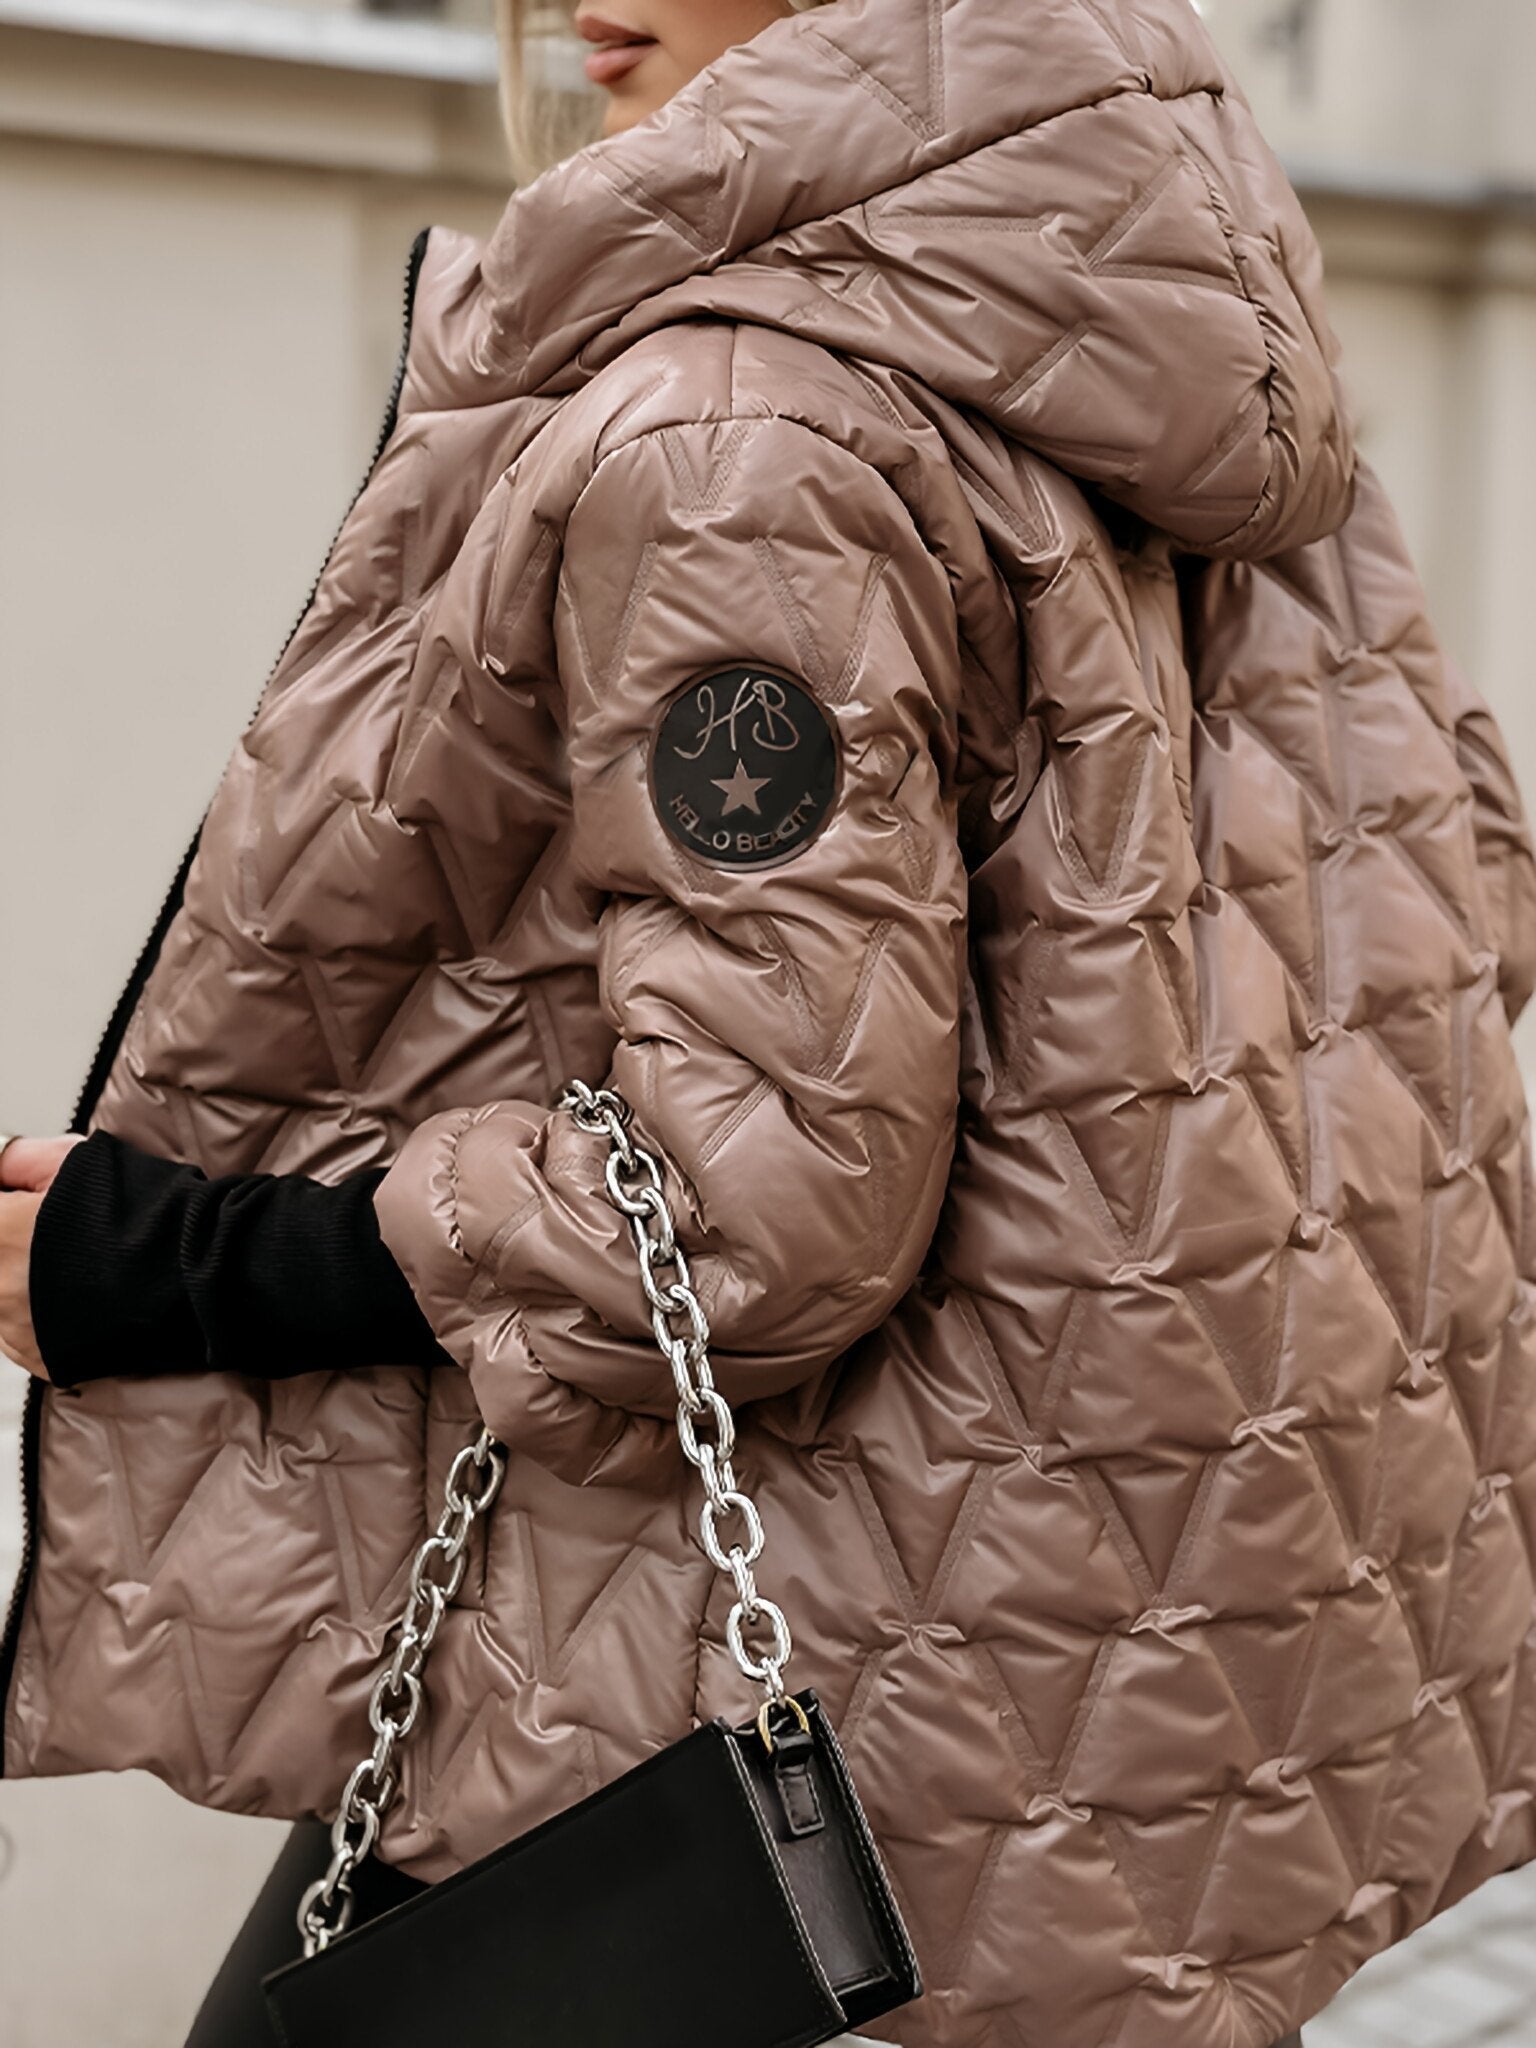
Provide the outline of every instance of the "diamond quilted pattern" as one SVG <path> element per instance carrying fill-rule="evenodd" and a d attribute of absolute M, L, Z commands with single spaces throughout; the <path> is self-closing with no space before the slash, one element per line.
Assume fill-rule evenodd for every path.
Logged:
<path fill-rule="evenodd" d="M 1388 506 L 1353 456 L 1307 226 L 1185 0 L 842 0 L 732 53 L 668 112 L 519 193 L 488 245 L 432 235 L 399 427 L 211 809 L 187 892 L 96 1113 L 121 1134 L 208 1165 L 333 1173 L 388 1161 L 380 1219 L 462 1371 L 100 1383 L 45 1410 L 42 1538 L 6 1720 L 10 1771 L 146 1766 L 207 1803 L 283 1814 L 327 1810 L 363 1737 L 367 1685 L 411 1546 L 477 1409 L 514 1445 L 505 1495 L 443 1632 L 385 1853 L 439 1877 L 743 1698 L 668 1429 L 672 1397 L 594 1146 L 548 1111 L 566 1076 L 612 1077 L 669 1157 L 668 1186 L 770 1534 L 761 1577 L 794 1618 L 797 1667 L 835 1713 L 922 1958 L 928 1993 L 881 2028 L 901 2048 L 1270 2048 L 1369 1956 L 1536 1846 L 1536 1261 L 1526 1112 L 1507 1022 L 1536 977 L 1536 868 L 1497 730 L 1438 646 Z M 656 708 L 693 675 L 742 659 L 797 674 L 836 726 L 843 782 L 827 830 L 779 866 L 725 875 L 661 830 L 645 774 Z"/>

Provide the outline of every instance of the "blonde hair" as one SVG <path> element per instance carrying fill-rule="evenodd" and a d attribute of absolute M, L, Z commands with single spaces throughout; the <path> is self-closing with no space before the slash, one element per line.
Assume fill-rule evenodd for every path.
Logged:
<path fill-rule="evenodd" d="M 496 0 L 501 53 L 501 107 L 516 179 L 523 184 L 599 136 L 604 102 L 601 93 L 581 79 L 570 29 L 575 0 Z M 830 4 L 832 0 L 787 0 L 795 12 Z"/>

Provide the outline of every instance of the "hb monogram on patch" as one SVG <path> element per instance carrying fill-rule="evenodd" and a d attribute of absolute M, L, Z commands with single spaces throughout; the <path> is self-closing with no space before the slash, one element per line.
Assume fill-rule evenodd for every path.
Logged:
<path fill-rule="evenodd" d="M 659 816 L 674 840 L 701 858 L 717 865 L 743 867 L 780 861 L 801 851 L 817 834 L 834 807 L 839 783 L 839 746 L 834 721 L 804 683 L 782 671 L 754 664 L 735 664 L 697 676 L 667 701 L 652 738 L 649 783 Z"/>

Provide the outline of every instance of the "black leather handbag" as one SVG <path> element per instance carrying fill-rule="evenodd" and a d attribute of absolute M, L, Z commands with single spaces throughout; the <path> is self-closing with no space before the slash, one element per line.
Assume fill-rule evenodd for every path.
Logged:
<path fill-rule="evenodd" d="M 788 1693 L 783 1674 L 792 1643 L 784 1613 L 757 1590 L 752 1570 L 765 1541 L 759 1513 L 733 1473 L 734 1420 L 708 1368 L 708 1327 L 672 1228 L 658 1158 L 630 1134 L 631 1108 L 616 1091 L 572 1081 L 558 1099 L 584 1129 L 610 1138 L 606 1190 L 630 1222 L 657 1338 L 677 1380 L 679 1440 L 705 1484 L 700 1528 L 706 1553 L 736 1586 L 725 1635 L 740 1670 L 766 1693 L 756 1718 L 739 1727 L 717 1718 L 653 1755 L 586 1799 L 385 1914 L 350 1932 L 353 1871 L 372 1850 L 397 1783 L 394 1756 L 422 1712 L 425 1658 L 464 1575 L 472 1527 L 492 1507 L 505 1470 L 505 1451 L 486 1430 L 458 1454 L 447 1480 L 442 1518 L 416 1558 L 396 1648 L 375 1683 L 369 1711 L 377 1742 L 348 1778 L 332 1833 L 333 1860 L 298 1909 L 305 1955 L 263 1980 L 270 2012 L 284 2048 L 405 2048 L 450 2038 L 458 2048 L 813 2048 L 920 1996 L 920 1973 L 838 1742 L 814 1692 Z M 772 1640 L 754 1652 L 746 1631 L 765 1628 Z M 661 1284 L 655 1268 L 668 1263 L 677 1277 Z"/>

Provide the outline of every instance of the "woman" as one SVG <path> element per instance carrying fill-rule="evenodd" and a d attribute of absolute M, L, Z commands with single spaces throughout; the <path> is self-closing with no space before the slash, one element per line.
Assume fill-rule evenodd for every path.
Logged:
<path fill-rule="evenodd" d="M 1536 1637 L 1531 1634 L 1536 1407 L 1526 1110 L 1507 1029 L 1532 985 L 1536 878 L 1499 734 L 1439 649 L 1388 506 L 1352 446 L 1308 226 L 1187 0 L 843 0 L 795 14 L 771 0 L 613 0 L 578 18 L 608 129 L 517 193 L 486 246 L 434 229 L 413 262 L 410 346 L 381 456 L 222 784 L 66 1141 L 11 1147 L 0 1210 L 4 1342 L 41 1380 L 27 1440 L 37 1537 L 5 1649 L 7 1771 L 149 1767 L 195 1801 L 310 1821 L 202 2022 L 204 2040 L 261 2039 L 255 1965 L 293 1951 L 291 1900 L 365 1735 L 367 1690 L 446 1467 L 479 1412 L 512 1452 L 483 1555 L 448 1615 L 372 1883 L 439 1879 L 742 1698 L 628 1238 L 602 1187 L 605 1146 L 551 1104 L 569 1076 L 612 1082 L 658 1151 L 770 1541 L 760 1572 L 795 1619 L 795 1676 L 830 1705 L 908 1918 L 928 1988 L 878 2030 L 910 2048 L 1267 2048 L 1317 2011 L 1359 1964 L 1536 1847 Z"/>

